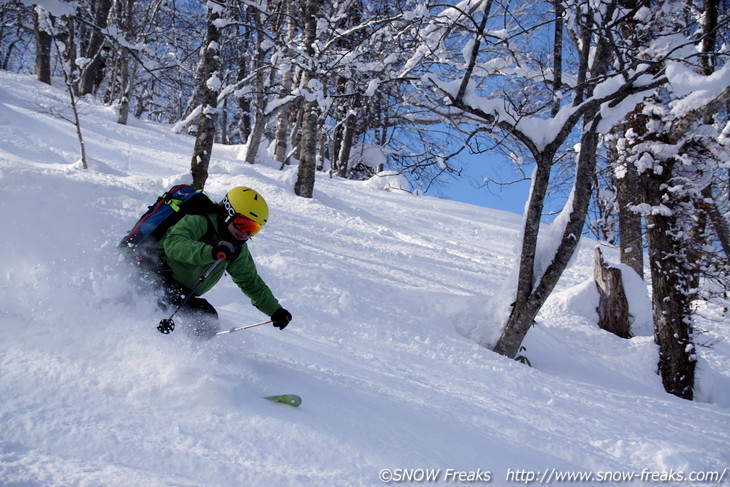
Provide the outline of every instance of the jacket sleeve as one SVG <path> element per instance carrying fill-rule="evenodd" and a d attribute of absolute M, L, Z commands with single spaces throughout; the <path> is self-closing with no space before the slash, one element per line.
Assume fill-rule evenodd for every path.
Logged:
<path fill-rule="evenodd" d="M 211 245 L 199 241 L 207 231 L 208 227 L 208 222 L 204 215 L 186 215 L 179 222 L 169 229 L 161 242 L 166 256 L 171 259 L 189 264 L 200 265 L 208 264 L 214 262 Z"/>
<path fill-rule="evenodd" d="M 250 298 L 252 305 L 268 316 L 271 316 L 275 311 L 281 307 L 268 286 L 258 274 L 255 264 L 247 246 L 244 245 L 239 256 L 231 264 L 227 269 L 234 283 L 238 285 L 245 295 Z"/>

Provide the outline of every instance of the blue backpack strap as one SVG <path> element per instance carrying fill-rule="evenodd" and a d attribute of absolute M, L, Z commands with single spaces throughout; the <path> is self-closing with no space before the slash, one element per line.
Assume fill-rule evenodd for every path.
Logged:
<path fill-rule="evenodd" d="M 174 186 L 157 198 L 156 202 L 142 215 L 135 225 L 121 241 L 119 246 L 126 247 L 134 247 L 139 245 L 149 238 L 160 239 L 167 229 L 174 224 L 187 213 L 201 213 L 213 204 L 201 190 L 196 190 L 192 185 L 182 184 Z"/>

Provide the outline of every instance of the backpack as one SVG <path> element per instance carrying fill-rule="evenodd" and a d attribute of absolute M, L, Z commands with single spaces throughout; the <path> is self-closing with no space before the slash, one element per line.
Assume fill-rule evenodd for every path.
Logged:
<path fill-rule="evenodd" d="M 166 231 L 188 214 L 204 214 L 220 211 L 219 207 L 201 190 L 197 190 L 191 185 L 182 184 L 174 186 L 157 198 L 156 202 L 148 207 L 147 211 L 141 216 L 134 226 L 120 242 L 118 246 L 130 253 L 134 253 L 136 249 L 146 248 L 163 237 Z"/>

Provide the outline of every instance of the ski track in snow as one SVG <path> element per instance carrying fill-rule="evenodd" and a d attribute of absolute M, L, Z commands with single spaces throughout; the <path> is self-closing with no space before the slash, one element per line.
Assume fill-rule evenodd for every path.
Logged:
<path fill-rule="evenodd" d="M 297 168 L 280 171 L 275 164 L 247 165 L 235 160 L 241 147 L 215 147 L 206 191 L 217 200 L 233 185 L 249 185 L 264 194 L 271 208 L 270 224 L 249 243 L 260 272 L 295 320 L 284 332 L 263 326 L 199 343 L 180 333 L 158 334 L 154 298 L 135 292 L 132 273 L 117 256 L 116 243 L 158 193 L 187 178 L 193 138 L 172 133 L 170 127 L 134 120 L 128 127 L 115 124 L 113 110 L 93 101 L 81 100 L 82 127 L 92 168 L 86 172 L 73 167 L 79 156 L 74 126 L 50 114 L 68 109 L 62 89 L 38 84 L 30 78 L 0 71 L 0 224 L 4 230 L 0 258 L 0 486 L 375 486 L 382 469 L 412 468 L 492 472 L 492 485 L 506 485 L 508 470 L 618 472 L 721 471 L 730 465 L 730 351 L 727 313 L 710 305 L 702 312 L 698 377 L 698 401 L 687 402 L 664 393 L 656 372 L 656 348 L 650 335 L 624 341 L 596 328 L 594 315 L 597 298 L 591 286 L 594 241 L 583 239 L 580 252 L 523 343 L 533 369 L 497 355 L 456 332 L 497 325 L 479 319 L 510 276 L 521 222 L 518 215 L 437 199 L 383 191 L 365 183 L 318 177 L 313 200 L 297 198 L 291 189 Z M 261 321 L 262 317 L 226 278 L 207 297 L 220 310 L 224 328 Z M 298 409 L 268 402 L 264 395 L 298 393 L 304 401 Z M 637 479 L 629 485 L 655 485 Z"/>

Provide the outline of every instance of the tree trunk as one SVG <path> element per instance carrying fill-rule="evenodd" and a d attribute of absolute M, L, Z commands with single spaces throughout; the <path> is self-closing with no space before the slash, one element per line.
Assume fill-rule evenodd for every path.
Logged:
<path fill-rule="evenodd" d="M 136 68 L 130 66 L 129 58 L 130 58 L 129 52 L 126 47 L 122 47 L 119 51 L 119 57 L 120 71 L 119 75 L 120 93 L 120 105 L 117 123 L 126 125 L 128 120 L 131 94 L 136 72 Z M 129 43 L 133 38 L 133 12 L 135 0 L 127 0 L 124 2 L 119 2 L 116 7 L 120 25 L 123 27 L 125 39 Z"/>
<path fill-rule="evenodd" d="M 64 74 L 68 70 L 74 93 L 78 94 L 78 86 L 76 72 L 76 50 L 75 33 L 76 25 L 74 17 L 62 16 L 61 19 L 65 27 L 59 35 L 63 49 L 60 56 L 63 60 L 63 68 Z M 57 41 L 56 43 L 56 49 L 59 49 Z"/>
<path fill-rule="evenodd" d="M 516 297 L 507 323 L 498 342 L 495 346 L 494 351 L 511 358 L 515 357 L 523 340 L 539 309 L 529 300 L 534 286 L 534 268 L 540 222 L 545 199 L 549 183 L 551 165 L 549 160 L 541 160 L 536 158 L 537 164 L 533 179 L 523 233 Z"/>
<path fill-rule="evenodd" d="M 642 279 L 644 278 L 642 218 L 640 214 L 630 208 L 641 203 L 637 170 L 634 163 L 623 160 L 620 173 L 616 178 L 616 185 L 618 206 L 620 258 L 621 263 L 630 266 Z"/>
<path fill-rule="evenodd" d="M 594 279 L 599 293 L 598 318 L 598 324 L 601 329 L 608 331 L 622 338 L 631 338 L 630 327 L 630 317 L 628 301 L 624 288 L 621 270 L 606 263 L 603 258 L 600 248 L 596 247 L 594 255 Z"/>
<path fill-rule="evenodd" d="M 289 153 L 289 144 L 291 132 L 290 125 L 290 118 L 292 110 L 291 103 L 278 113 L 275 137 L 274 160 L 285 164 Z M 290 85 L 284 90 L 290 90 L 292 75 L 291 71 L 287 71 L 282 79 L 283 86 Z"/>
<path fill-rule="evenodd" d="M 268 117 L 261 111 L 257 110 L 255 122 L 252 130 L 247 141 L 246 151 L 244 159 L 247 163 L 254 164 L 256 159 L 256 156 L 262 140 L 269 117 Z"/>
<path fill-rule="evenodd" d="M 645 212 L 651 280 L 654 330 L 654 338 L 659 348 L 658 368 L 666 391 L 681 398 L 692 399 L 695 369 L 695 353 L 692 341 L 691 292 L 693 274 L 686 244 L 681 240 L 687 229 L 681 230 L 680 221 L 684 216 L 678 194 L 674 193 L 672 181 L 677 160 L 673 158 L 663 159 L 661 155 L 650 150 L 651 146 L 662 145 L 672 147 L 677 146 L 682 130 L 676 127 L 657 132 L 648 128 L 659 126 L 667 127 L 654 105 L 662 106 L 662 95 L 656 94 L 649 98 L 636 110 L 632 124 L 635 132 L 630 150 L 634 159 L 653 158 L 652 166 L 639 174 L 640 190 L 644 201 L 651 210 Z"/>
<path fill-rule="evenodd" d="M 120 105 L 117 123 L 124 125 L 127 125 L 130 106 L 130 99 L 132 95 L 132 88 L 134 84 L 136 76 L 136 68 L 130 68 L 126 47 L 123 51 L 121 62 L 120 83 L 122 90 L 120 97 Z"/>
<path fill-rule="evenodd" d="M 703 199 L 701 208 L 705 211 L 716 234 L 727 260 L 728 267 L 730 267 L 730 228 L 727 220 L 723 215 L 714 199 L 712 187 L 708 185 L 702 192 Z"/>
<path fill-rule="evenodd" d="M 705 38 L 701 45 L 702 56 L 700 59 L 704 74 L 709 76 L 714 72 L 717 62 L 716 48 L 718 33 L 718 18 L 719 0 L 704 0 L 704 20 L 702 27 Z M 727 219 L 722 214 L 714 200 L 712 186 L 708 185 L 702 192 L 703 202 L 702 206 L 707 215 L 718 238 L 726 258 L 728 267 L 730 265 L 730 230 Z M 710 111 L 705 118 L 705 123 L 711 125 L 714 120 L 714 111 Z"/>
<path fill-rule="evenodd" d="M 659 345 L 659 370 L 665 390 L 679 397 L 690 400 L 693 398 L 693 390 L 696 360 L 692 336 L 690 301 L 688 290 L 688 278 L 691 274 L 684 267 L 680 250 L 683 244 L 675 238 L 676 219 L 671 213 L 671 206 L 666 212 L 653 211 L 646 216 L 649 247 L 649 258 L 652 282 L 652 294 L 655 342 Z M 673 163 L 664 165 L 661 174 L 647 171 L 641 176 L 646 202 L 655 207 L 670 204 L 671 197 L 665 200 L 667 183 L 671 177 Z"/>
<path fill-rule="evenodd" d="M 560 99 L 559 95 L 562 85 L 562 68 L 563 58 L 562 54 L 563 48 L 563 24 L 564 8 L 561 0 L 553 0 L 553 5 L 555 9 L 555 25 L 553 43 L 553 66 L 554 76 L 552 90 L 553 88 L 553 105 L 551 111 L 551 116 L 555 117 L 559 111 L 560 105 Z"/>
<path fill-rule="evenodd" d="M 294 111 L 294 106 L 290 103 L 279 111 L 277 118 L 277 125 L 275 137 L 275 141 L 274 160 L 285 164 L 289 155 L 289 145 L 291 138 L 291 118 Z M 282 85 L 281 96 L 285 97 L 290 95 L 293 86 L 295 65 L 291 62 L 293 55 L 291 48 L 285 48 L 285 61 L 283 69 L 281 85 Z M 295 42 L 297 33 L 295 20 L 296 11 L 294 2 L 288 2 L 286 22 L 287 30 L 287 40 L 291 43 Z"/>
<path fill-rule="evenodd" d="M 96 88 L 103 78 L 104 63 L 101 50 L 105 40 L 103 34 L 95 29 L 92 29 L 88 43 L 84 51 L 83 56 L 91 60 L 82 70 L 79 85 L 79 92 L 81 96 L 88 94 L 93 93 Z M 94 15 L 96 26 L 102 29 L 106 28 L 108 24 L 108 18 L 112 5 L 112 0 L 98 0 L 92 3 L 94 10 Z"/>
<path fill-rule="evenodd" d="M 494 351 L 511 358 L 515 357 L 523 340 L 539 311 L 553 290 L 575 251 L 579 242 L 591 198 L 592 188 L 592 177 L 596 162 L 595 151 L 598 141 L 597 127 L 600 117 L 596 117 L 583 135 L 574 185 L 571 205 L 569 209 L 569 216 L 559 245 L 553 256 L 552 261 L 541 277 L 535 275 L 535 262 L 540 214 L 532 215 L 536 220 L 526 223 L 520 267 L 517 296 L 510 316 Z M 527 221 L 533 212 L 541 212 L 549 176 L 549 168 L 547 174 L 539 177 L 536 171 L 536 180 L 533 185 Z M 543 193 L 539 202 L 535 198 L 538 189 Z M 539 184 L 545 188 L 538 188 L 539 179 L 545 180 Z"/>
<path fill-rule="evenodd" d="M 316 171 L 316 148 L 317 106 L 316 102 L 311 102 L 305 101 L 303 105 L 304 114 L 301 133 L 300 144 L 300 160 L 297 180 L 295 184 L 295 194 L 302 197 L 308 198 L 312 198 Z"/>
<path fill-rule="evenodd" d="M 307 100 L 303 101 L 303 117 L 300 141 L 300 161 L 297 180 L 294 189 L 298 196 L 309 198 L 313 196 L 316 168 L 317 114 L 317 103 L 316 98 L 311 101 Z M 307 0 L 305 11 L 304 35 L 307 52 L 310 58 L 310 64 L 302 79 L 302 90 L 310 90 L 309 82 L 314 79 L 314 44 L 316 36 L 316 16 L 321 0 Z"/>
<path fill-rule="evenodd" d="M 191 163 L 191 171 L 193 178 L 193 186 L 198 189 L 203 189 L 208 176 L 208 169 L 216 132 L 217 116 L 217 101 L 219 90 L 219 80 L 217 79 L 219 67 L 218 47 L 220 39 L 220 31 L 217 25 L 220 14 L 216 8 L 208 8 L 207 36 L 204 45 L 204 50 L 199 67 L 198 79 L 203 83 L 202 111 L 199 117 L 199 126 Z"/>
<path fill-rule="evenodd" d="M 264 101 L 259 99 L 259 103 L 256 103 L 256 108 L 255 121 L 253 126 L 246 141 L 246 151 L 243 159 L 248 163 L 253 164 L 256 162 L 256 157 L 258 153 L 261 142 L 263 138 L 266 127 L 270 117 L 263 112 L 261 105 Z M 263 89 L 263 83 L 260 83 L 261 89 Z"/>
<path fill-rule="evenodd" d="M 347 111 L 344 122 L 344 128 L 341 141 L 336 156 L 337 175 L 341 177 L 347 177 L 348 173 L 350 154 L 352 149 L 355 136 L 357 119 L 357 114 L 359 102 L 359 97 L 355 95 L 352 104 Z"/>
<path fill-rule="evenodd" d="M 247 139 L 244 160 L 251 164 L 255 163 L 259 149 L 270 115 L 265 113 L 266 99 L 266 81 L 262 67 L 264 63 L 264 51 L 263 44 L 266 40 L 261 27 L 260 13 L 257 8 L 251 10 L 250 20 L 254 25 L 259 27 L 257 37 L 255 50 L 256 55 L 253 61 L 253 68 L 256 72 L 255 79 L 256 84 L 255 89 L 256 96 L 253 104 L 255 108 L 255 117 L 254 124 Z"/>
<path fill-rule="evenodd" d="M 538 236 L 542 210 L 549 182 L 551 165 L 557 148 L 553 140 L 551 152 L 533 153 L 537 166 L 532 187 L 524 231 L 516 299 L 506 325 L 494 351 L 511 358 L 515 357 L 523 340 L 539 311 L 556 285 L 576 249 L 581 236 L 591 198 L 593 180 L 596 164 L 596 153 L 598 146 L 598 125 L 601 119 L 597 105 L 585 111 L 581 141 L 572 196 L 571 206 L 562 211 L 570 211 L 560 244 L 552 256 L 551 262 L 542 275 L 535 275 L 535 270 Z M 586 67 L 581 71 L 590 71 L 592 76 L 601 76 L 607 72 L 610 59 L 610 48 L 604 40 L 599 40 L 590 70 Z M 593 87 L 585 86 L 585 92 L 589 97 Z M 590 57 L 586 55 L 582 57 L 587 66 Z"/>
<path fill-rule="evenodd" d="M 40 6 L 33 7 L 33 19 L 34 33 L 36 48 L 36 55 L 35 59 L 36 75 L 38 80 L 51 86 L 51 66 L 50 68 L 51 59 L 52 33 L 46 30 L 50 25 L 52 21 L 51 15 Z"/>

